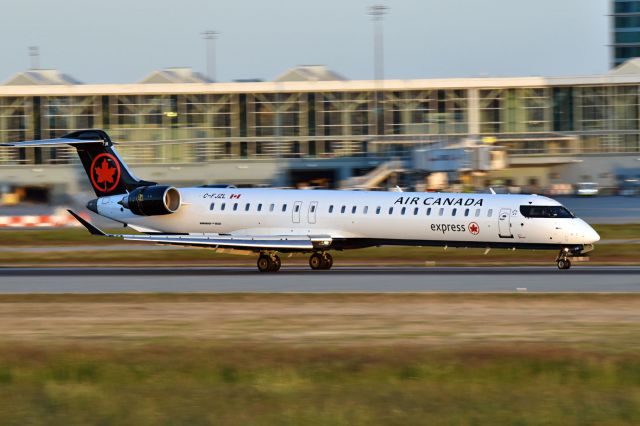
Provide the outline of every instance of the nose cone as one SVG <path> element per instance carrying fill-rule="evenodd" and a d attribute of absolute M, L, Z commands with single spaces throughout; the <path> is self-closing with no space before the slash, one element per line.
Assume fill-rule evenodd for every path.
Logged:
<path fill-rule="evenodd" d="M 584 244 L 592 244 L 600 240 L 599 234 L 588 224 L 580 219 L 581 222 L 580 227 L 580 233 L 584 240 Z"/>
<path fill-rule="evenodd" d="M 600 240 L 600 236 L 599 235 L 592 227 L 588 226 L 589 229 L 587 230 L 586 235 L 587 240 L 590 240 L 590 243 L 594 243 Z"/>

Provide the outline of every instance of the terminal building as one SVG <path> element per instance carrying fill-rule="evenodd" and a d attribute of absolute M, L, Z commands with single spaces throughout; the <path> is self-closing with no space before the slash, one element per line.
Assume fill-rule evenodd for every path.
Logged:
<path fill-rule="evenodd" d="M 30 70 L 12 77 L 0 86 L 0 142 L 52 138 L 80 128 L 104 128 L 119 145 L 118 150 L 138 174 L 150 180 L 180 184 L 221 184 L 287 186 L 306 185 L 340 187 L 351 178 L 377 169 L 411 169 L 412 152 L 459 146 L 463 140 L 490 146 L 507 154 L 506 166 L 469 171 L 462 182 L 479 186 L 502 180 L 518 186 L 546 187 L 555 184 L 589 181 L 612 187 L 621 176 L 640 173 L 640 59 L 625 62 L 607 74 L 569 78 L 535 77 L 434 79 L 363 81 L 348 80 L 322 66 L 303 66 L 285 72 L 274 81 L 212 82 L 187 68 L 158 70 L 136 84 L 85 84 L 55 70 Z M 9 186 L 47 183 L 54 194 L 72 193 L 84 188 L 84 179 L 72 149 L 0 149 L 0 183 Z M 422 166 L 418 171 L 427 177 L 431 171 Z M 402 162 L 402 166 L 388 167 L 389 162 Z"/>
<path fill-rule="evenodd" d="M 612 26 L 613 31 L 612 36 L 612 67 L 617 66 L 632 58 L 640 57 L 640 0 L 612 0 Z"/>

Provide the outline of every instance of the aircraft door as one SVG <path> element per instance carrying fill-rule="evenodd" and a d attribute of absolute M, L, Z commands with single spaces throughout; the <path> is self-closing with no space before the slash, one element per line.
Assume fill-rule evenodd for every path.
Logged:
<path fill-rule="evenodd" d="M 301 201 L 296 201 L 293 208 L 292 213 L 292 219 L 293 223 L 300 223 L 300 214 L 302 203 Z"/>
<path fill-rule="evenodd" d="M 504 238 L 513 238 L 513 235 L 511 231 L 511 209 L 507 208 L 501 208 L 499 215 L 499 237 Z"/>
<path fill-rule="evenodd" d="M 314 201 L 310 203 L 308 213 L 308 223 L 311 224 L 315 224 L 316 222 L 317 207 L 318 203 L 317 201 Z"/>

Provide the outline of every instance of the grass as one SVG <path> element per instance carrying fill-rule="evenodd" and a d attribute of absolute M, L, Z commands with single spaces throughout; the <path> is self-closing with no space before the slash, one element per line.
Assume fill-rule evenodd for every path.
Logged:
<path fill-rule="evenodd" d="M 96 244 L 96 238 L 88 233 L 86 229 L 82 228 L 41 229 L 12 230 L 7 228 L 0 230 L 0 238 L 2 238 L 2 245 L 10 246 L 39 246 L 48 245 L 57 246 L 80 245 L 89 245 Z M 119 239 L 103 238 L 99 240 L 101 245 L 111 245 L 127 244 Z M 126 233 L 135 233 L 127 228 L 114 229 L 104 230 L 108 232 L 121 234 Z"/>
<path fill-rule="evenodd" d="M 640 425 L 640 295 L 570 294 L 431 295 L 349 294 L 333 295 L 153 294 L 145 295 L 0 295 L 0 421 L 4 425 L 441 425 Z"/>
<path fill-rule="evenodd" d="M 597 224 L 592 226 L 600 235 L 601 239 L 605 240 L 608 239 L 640 239 L 640 224 Z"/>
<path fill-rule="evenodd" d="M 499 347 L 434 352 L 410 347 L 341 350 L 230 346 L 208 348 L 192 347 L 151 346 L 126 350 L 94 347 L 81 350 L 71 347 L 42 351 L 28 347 L 11 348 L 0 355 L 0 409 L 5 425 L 109 424 L 126 425 L 405 425 L 568 425 L 630 425 L 640 423 L 640 362 L 637 357 L 616 357 L 557 350 L 548 352 L 544 347 L 518 349 Z"/>

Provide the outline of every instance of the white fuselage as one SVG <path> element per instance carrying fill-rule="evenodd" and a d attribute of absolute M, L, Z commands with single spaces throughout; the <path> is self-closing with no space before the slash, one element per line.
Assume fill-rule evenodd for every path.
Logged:
<path fill-rule="evenodd" d="M 158 216 L 136 216 L 118 203 L 123 195 L 99 198 L 97 206 L 98 214 L 147 232 L 194 234 L 227 234 L 235 236 L 329 236 L 333 239 L 376 241 L 380 243 L 419 245 L 423 242 L 466 242 L 476 246 L 579 245 L 592 244 L 600 239 L 598 235 L 584 220 L 571 217 L 525 217 L 521 211 L 520 206 L 562 206 L 556 201 L 544 196 L 446 193 L 374 192 L 356 191 L 211 188 L 180 188 L 181 206 L 175 213 Z"/>

